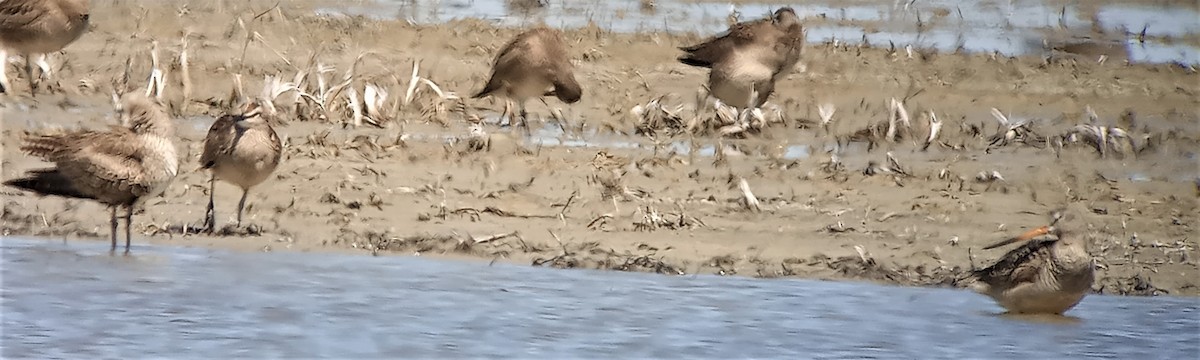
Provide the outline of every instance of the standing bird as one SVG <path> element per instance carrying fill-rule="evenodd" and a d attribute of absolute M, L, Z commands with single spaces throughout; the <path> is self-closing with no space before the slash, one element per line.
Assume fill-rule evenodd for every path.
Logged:
<path fill-rule="evenodd" d="M 282 153 L 282 142 L 266 118 L 274 116 L 273 108 L 268 101 L 264 101 L 248 103 L 240 114 L 230 114 L 219 117 L 210 128 L 205 140 L 203 152 L 200 161 L 202 168 L 211 170 L 210 185 L 210 197 L 206 211 L 206 226 L 209 233 L 213 233 L 216 229 L 214 204 L 215 184 L 217 178 L 238 186 L 244 191 L 238 204 L 237 225 L 241 227 L 245 202 L 250 188 L 259 184 L 266 180 L 279 164 Z"/>
<path fill-rule="evenodd" d="M 542 26 L 529 30 L 518 35 L 501 49 L 494 60 L 491 77 L 483 89 L 471 97 L 480 98 L 490 95 L 499 95 L 507 98 L 503 117 L 507 117 L 512 125 L 512 115 L 511 101 L 518 102 L 521 123 L 526 125 L 526 116 L 525 101 L 531 97 L 554 96 L 568 104 L 578 102 L 582 96 L 582 90 L 573 73 L 575 69 L 568 56 L 567 46 L 559 31 Z"/>
<path fill-rule="evenodd" d="M 772 17 L 732 24 L 726 32 L 692 46 L 679 48 L 687 53 L 677 59 L 683 64 L 711 69 L 708 82 L 709 92 L 716 98 L 729 105 L 744 109 L 761 106 L 773 92 L 776 82 L 789 74 L 799 60 L 805 41 L 805 32 L 792 8 L 784 7 L 777 10 Z"/>
<path fill-rule="evenodd" d="M 135 206 L 141 205 L 147 199 L 162 194 L 177 174 L 178 164 L 176 149 L 171 139 L 174 131 L 170 118 L 160 105 L 139 94 L 129 94 L 122 98 L 120 104 L 122 126 L 112 126 L 108 131 L 82 130 L 51 135 L 26 135 L 20 148 L 27 153 L 55 163 L 56 167 L 29 171 L 24 178 L 9 180 L 3 184 L 42 194 L 73 198 L 92 199 L 109 206 L 112 246 L 114 252 L 117 245 L 117 207 L 126 207 L 125 223 L 126 253 L 130 250 L 131 222 Z"/>
<path fill-rule="evenodd" d="M 7 65 L 7 57 L 10 51 L 23 55 L 26 59 L 25 71 L 30 83 L 31 93 L 36 93 L 37 82 L 33 75 L 34 62 L 40 68 L 43 76 L 49 78 L 51 69 L 45 58 L 45 54 L 59 51 L 82 36 L 89 26 L 90 0 L 0 0 L 0 62 Z M 0 68 L 0 93 L 12 91 L 4 68 Z"/>
<path fill-rule="evenodd" d="M 975 291 L 992 298 L 1009 311 L 1015 313 L 1038 313 L 1061 314 L 1078 304 L 1091 289 L 1094 279 L 1093 259 L 1088 251 L 1083 215 L 1087 210 L 1080 204 L 1072 204 L 1066 208 L 1054 211 L 1051 215 L 1051 223 L 1012 238 L 984 247 L 990 249 L 1018 242 L 1029 241 L 1023 245 L 1009 252 L 990 267 L 973 271 L 972 276 L 975 281 L 971 286 Z M 1035 239 L 1046 234 L 1055 235 L 1055 239 Z"/>

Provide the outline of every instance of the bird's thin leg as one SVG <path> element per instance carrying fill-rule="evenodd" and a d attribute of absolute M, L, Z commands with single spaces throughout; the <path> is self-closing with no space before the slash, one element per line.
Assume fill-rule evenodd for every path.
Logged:
<path fill-rule="evenodd" d="M 117 209 L 115 206 L 110 208 L 110 219 L 111 241 L 112 248 L 111 246 L 110 252 L 115 251 L 117 244 L 117 232 L 118 222 L 116 213 Z"/>
<path fill-rule="evenodd" d="M 527 122 L 528 114 L 526 108 L 526 104 L 524 100 L 520 100 L 519 103 L 519 109 L 520 113 L 519 116 L 521 121 L 521 125 L 528 131 L 529 130 L 529 126 Z"/>
<path fill-rule="evenodd" d="M 503 112 L 500 117 L 501 125 L 507 124 L 508 126 L 512 126 L 514 122 L 514 113 L 512 110 L 512 102 L 506 99 L 504 102 L 504 108 Z"/>
<path fill-rule="evenodd" d="M 132 204 L 127 207 L 127 212 L 125 218 L 125 224 L 126 228 L 125 235 L 126 233 L 125 252 L 127 255 L 130 251 L 131 239 L 131 224 L 134 210 Z"/>
<path fill-rule="evenodd" d="M 215 188 L 215 174 L 210 176 L 210 195 L 206 210 L 205 221 L 206 231 L 211 235 L 215 230 L 215 208 L 214 204 Z"/>
<path fill-rule="evenodd" d="M 9 84 L 7 76 L 8 54 L 7 50 L 0 46 L 0 93 L 6 93 L 11 91 L 11 85 Z"/>
<path fill-rule="evenodd" d="M 26 55 L 25 64 L 25 70 L 27 78 L 28 79 L 31 93 L 31 95 L 36 95 L 37 85 L 37 81 L 33 76 L 34 60 L 32 59 L 32 55 Z"/>
<path fill-rule="evenodd" d="M 51 79 L 51 69 L 50 65 L 47 60 L 47 54 L 39 54 L 36 58 L 35 64 L 42 71 L 39 75 L 39 84 L 43 79 L 50 87 L 54 84 Z"/>
<path fill-rule="evenodd" d="M 47 60 L 47 54 L 39 54 L 36 58 L 35 63 L 41 71 L 41 74 L 38 75 L 40 79 L 50 80 L 51 76 L 51 69 L 50 65 Z"/>
<path fill-rule="evenodd" d="M 238 213 L 237 217 L 238 227 L 240 228 L 242 225 L 243 210 L 245 202 L 248 196 L 248 189 L 244 189 L 243 194 L 239 202 L 238 207 Z"/>

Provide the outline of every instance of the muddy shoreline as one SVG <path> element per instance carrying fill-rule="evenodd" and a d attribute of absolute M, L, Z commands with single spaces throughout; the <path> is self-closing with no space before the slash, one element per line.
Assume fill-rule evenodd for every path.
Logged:
<path fill-rule="evenodd" d="M 443 99 L 424 89 L 411 104 L 401 104 L 415 60 L 421 64 L 420 75 L 461 96 L 483 84 L 493 52 L 518 31 L 471 19 L 433 26 L 358 17 L 314 17 L 312 4 L 201 2 L 186 6 L 97 1 L 89 34 L 51 59 L 59 82 L 53 94 L 1 96 L 5 180 L 45 164 L 15 151 L 22 132 L 75 127 L 99 128 L 113 123 L 110 93 L 114 87 L 144 86 L 154 39 L 169 77 L 166 100 L 176 118 L 182 172 L 164 196 L 150 201 L 135 221 L 135 243 L 212 247 L 246 251 L 293 251 L 436 256 L 548 266 L 662 273 L 863 280 L 898 285 L 954 286 L 971 266 L 986 266 L 1004 250 L 980 251 L 983 245 L 1043 223 L 1046 211 L 1068 201 L 1085 201 L 1093 208 L 1091 248 L 1099 266 L 1096 292 L 1132 295 L 1200 295 L 1197 249 L 1197 150 L 1200 140 L 1200 74 L 1179 65 L 1084 61 L 1069 57 L 1020 57 L 922 52 L 915 54 L 843 44 L 809 44 L 801 68 L 781 83 L 770 102 L 775 118 L 764 128 L 724 138 L 712 127 L 695 130 L 633 116 L 631 110 L 656 98 L 688 117 L 700 118 L 692 99 L 705 73 L 676 63 L 677 47 L 699 40 L 699 36 L 656 33 L 620 34 L 593 27 L 565 31 L 585 90 L 584 101 L 569 107 L 553 101 L 529 103 L 539 134 L 531 140 L 490 123 L 481 137 L 471 135 L 468 118 L 494 120 L 501 102 Z M 334 67 L 324 77 L 335 84 L 353 67 L 352 86 L 361 92 L 368 83 L 388 90 L 390 111 L 355 128 L 349 108 L 319 113 L 300 102 L 285 106 L 292 120 L 276 130 L 287 140 L 284 160 L 275 176 L 251 192 L 247 210 L 248 228 L 223 230 L 218 236 L 196 234 L 207 200 L 208 174 L 198 169 L 199 149 L 209 123 L 230 106 L 235 73 L 242 75 L 244 92 L 257 93 L 268 75 L 290 81 L 303 72 L 305 87 L 314 87 L 317 64 Z M 5 188 L 2 232 L 10 235 L 107 241 L 107 211 L 91 202 L 41 198 Z M 1128 153 L 1100 155 L 1086 144 L 1046 145 L 1085 120 L 1089 107 L 1106 126 L 1121 127 L 1138 136 Z M 913 122 L 892 142 L 869 137 L 888 117 L 890 99 L 902 100 Z M 1031 120 L 1030 135 L 998 146 L 992 137 L 998 132 L 992 107 L 1011 118 Z M 229 184 L 217 184 L 219 223 L 230 224 L 240 191 Z M 931 147 L 922 146 L 932 110 L 945 123 L 943 137 Z M 189 89 L 185 96 L 178 57 L 187 34 Z M 835 164 L 825 150 L 840 138 L 851 142 Z M 758 211 L 749 210 L 739 186 L 743 178 L 759 202 Z M 829 128 L 821 128 L 818 107 L 827 103 L 836 110 Z M 904 172 L 865 171 L 887 161 L 890 152 Z M 27 89 L 23 76 L 11 76 L 18 91 Z"/>

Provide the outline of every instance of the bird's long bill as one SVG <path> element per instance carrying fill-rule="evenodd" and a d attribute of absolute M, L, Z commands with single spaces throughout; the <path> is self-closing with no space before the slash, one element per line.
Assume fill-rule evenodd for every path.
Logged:
<path fill-rule="evenodd" d="M 1007 239 L 985 247 L 982 249 L 991 249 L 1022 241 L 1027 241 L 1049 233 L 1050 227 L 1048 226 L 1042 226 L 1024 233 L 1018 236 Z"/>

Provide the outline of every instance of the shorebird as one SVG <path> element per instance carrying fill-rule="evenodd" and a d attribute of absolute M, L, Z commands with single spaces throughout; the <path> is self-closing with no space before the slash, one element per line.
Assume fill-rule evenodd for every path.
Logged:
<path fill-rule="evenodd" d="M 263 101 L 263 105 L 258 102 L 249 102 L 242 110 L 240 114 L 230 114 L 219 117 L 210 128 L 205 140 L 203 152 L 200 159 L 202 168 L 210 170 L 210 197 L 206 211 L 206 225 L 209 233 L 214 232 L 216 228 L 214 202 L 215 186 L 217 178 L 236 185 L 242 189 L 243 193 L 238 204 L 237 223 L 239 228 L 242 223 L 244 205 L 250 189 L 266 180 L 279 164 L 282 153 L 282 142 L 266 118 L 274 116 L 273 108 L 269 102 Z"/>
<path fill-rule="evenodd" d="M 683 64 L 711 69 L 707 83 L 710 94 L 725 104 L 743 109 L 762 106 L 774 90 L 776 82 L 789 74 L 799 60 L 805 41 L 804 29 L 792 8 L 784 6 L 773 13 L 772 17 L 732 24 L 726 32 L 692 46 L 680 47 L 686 53 L 677 59 Z"/>
<path fill-rule="evenodd" d="M 1061 314 L 1078 304 L 1091 289 L 1094 279 L 1094 267 L 1092 258 L 1088 251 L 1083 214 L 1087 211 L 1082 204 L 1074 204 L 1051 213 L 1051 224 L 1031 230 L 1021 235 L 984 247 L 990 249 L 1018 242 L 1029 241 L 1006 254 L 992 266 L 971 272 L 975 282 L 971 284 L 972 289 L 993 299 L 1010 312 Z M 1054 239 L 1038 240 L 1037 238 L 1046 234 L 1055 235 Z"/>
<path fill-rule="evenodd" d="M 531 29 L 518 35 L 503 47 L 497 55 L 493 63 L 491 76 L 484 88 L 471 97 L 480 98 L 490 95 L 498 95 L 506 98 L 505 110 L 501 117 L 507 117 L 512 125 L 512 112 L 511 101 L 517 101 L 521 122 L 525 124 L 527 113 L 525 107 L 526 100 L 533 97 L 554 96 L 569 105 L 580 100 L 582 96 L 582 90 L 574 75 L 574 68 L 568 56 L 566 44 L 559 31 L 542 26 Z"/>
<path fill-rule="evenodd" d="M 90 0 L 0 0 L 0 63 L 7 65 L 7 57 L 10 51 L 23 55 L 26 59 L 25 71 L 30 83 L 31 93 L 36 93 L 37 83 L 33 75 L 33 67 L 35 62 L 44 77 L 49 78 L 51 69 L 45 58 L 45 54 L 59 51 L 82 36 L 88 28 L 90 12 Z M 12 91 L 4 69 L 0 67 L 0 93 Z"/>
<path fill-rule="evenodd" d="M 548 4 L 548 0 L 507 0 L 506 5 L 510 11 L 516 10 L 516 12 L 523 13 L 528 13 L 534 10 L 546 7 Z"/>
<path fill-rule="evenodd" d="M 21 188 L 43 195 L 52 195 L 73 198 L 92 199 L 109 206 L 112 248 L 115 252 L 117 244 L 117 207 L 126 207 L 125 222 L 126 253 L 130 246 L 132 216 L 135 208 L 149 198 L 162 194 L 177 174 L 178 162 L 176 150 L 171 138 L 174 132 L 171 120 L 161 106 L 141 95 L 129 94 L 122 98 L 120 104 L 122 126 L 114 126 L 106 131 L 84 130 L 48 135 L 25 135 L 21 149 L 28 154 L 37 156 L 54 163 L 56 167 L 29 171 L 25 177 L 6 181 L 5 185 Z"/>

